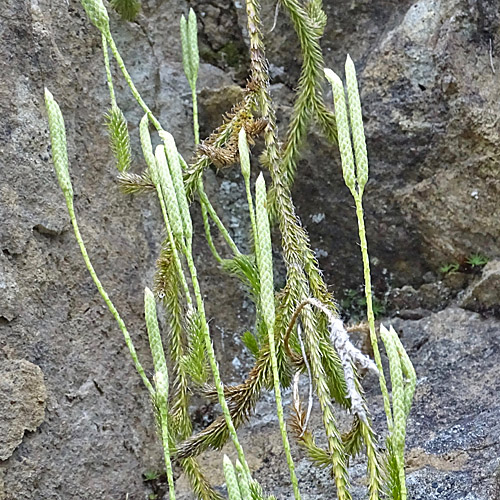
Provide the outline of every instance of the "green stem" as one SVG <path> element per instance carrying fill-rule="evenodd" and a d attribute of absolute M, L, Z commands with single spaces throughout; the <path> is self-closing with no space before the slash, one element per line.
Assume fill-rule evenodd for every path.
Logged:
<path fill-rule="evenodd" d="M 376 364 L 379 371 L 379 381 L 384 403 L 384 408 L 387 418 L 388 429 L 391 432 L 393 426 L 390 400 L 383 369 L 375 328 L 375 319 L 373 309 L 372 296 L 371 277 L 364 218 L 362 202 L 362 191 L 358 193 L 355 189 L 351 191 L 355 201 L 361 251 L 362 255 L 365 289 L 365 294 L 367 306 L 367 317 L 369 325 L 370 335 L 370 339 Z"/>
<path fill-rule="evenodd" d="M 158 121 L 140 95 L 132 80 L 130 75 L 127 70 L 124 62 L 110 33 L 109 32 L 105 35 L 109 44 L 114 57 L 134 97 L 138 103 L 147 115 L 149 119 L 154 126 L 158 131 L 163 129 L 159 121 Z"/>
<path fill-rule="evenodd" d="M 201 203 L 202 216 L 207 242 L 212 253 L 215 259 L 222 265 L 223 260 L 219 254 L 215 246 L 211 233 L 210 224 L 207 211 L 205 204 Z"/>
<path fill-rule="evenodd" d="M 257 238 L 257 230 L 256 226 L 255 213 L 254 209 L 252 195 L 251 193 L 250 178 L 246 176 L 244 177 L 247 199 L 248 205 L 251 224 L 253 240 L 254 240 L 256 254 L 257 252 L 257 244 L 256 246 Z"/>
<path fill-rule="evenodd" d="M 172 230 L 170 225 L 164 200 L 160 185 L 158 184 L 156 187 L 158 196 L 165 225 L 170 246 L 171 246 L 175 264 L 183 289 L 185 293 L 186 299 L 188 306 L 192 306 L 192 300 L 188 285 L 183 272 L 182 268 L 182 264 L 179 257 L 176 246 L 175 241 Z"/>
<path fill-rule="evenodd" d="M 301 498 L 293 459 L 287 433 L 280 388 L 280 379 L 278 367 L 274 329 L 274 325 L 270 328 L 268 325 L 268 333 L 271 362 L 273 377 L 273 381 L 276 404 L 277 413 L 282 440 L 293 488 L 295 500 L 300 500 Z"/>
<path fill-rule="evenodd" d="M 234 241 L 231 237 L 228 231 L 223 224 L 209 200 L 205 192 L 201 183 L 198 183 L 198 192 L 202 205 L 205 205 L 207 211 L 221 233 L 229 247 L 230 247 L 233 253 L 237 256 L 241 255 L 241 253 L 236 245 Z"/>
<path fill-rule="evenodd" d="M 106 38 L 104 34 L 102 34 L 102 46 L 105 66 L 106 72 L 107 82 L 112 106 L 116 106 L 116 98 L 113 85 L 109 59 L 108 48 Z"/>
<path fill-rule="evenodd" d="M 193 119 L 193 123 L 194 135 L 195 143 L 197 146 L 200 142 L 199 130 L 198 115 L 197 96 L 196 92 L 196 88 L 197 87 L 193 86 L 192 91 L 192 99 Z"/>
<path fill-rule="evenodd" d="M 284 185 L 289 188 L 292 184 L 295 175 L 301 147 L 308 129 L 312 116 L 316 118 L 328 139 L 336 143 L 336 129 L 333 114 L 328 112 L 324 104 L 320 86 L 323 76 L 324 61 L 320 44 L 320 40 L 324 29 L 318 29 L 316 20 L 312 20 L 304 3 L 298 0 L 281 0 L 284 8 L 288 11 L 301 45 L 301 52 L 303 59 L 296 97 L 290 123 L 288 127 L 287 136 L 281 160 L 281 166 L 284 177 Z M 318 10 L 322 9 L 321 2 L 316 2 Z"/>
<path fill-rule="evenodd" d="M 164 452 L 164 457 L 167 475 L 167 479 L 169 488 L 169 496 L 170 500 L 176 500 L 172 464 L 171 466 L 170 452 L 168 444 L 163 446 Z M 168 425 L 162 423 L 162 439 L 164 443 L 168 443 L 169 438 Z"/>
<path fill-rule="evenodd" d="M 276 348 L 275 331 L 275 322 L 276 316 L 273 277 L 272 250 L 271 234 L 267 206 L 267 195 L 262 172 L 256 182 L 256 217 L 257 237 L 256 242 L 257 256 L 260 284 L 260 304 L 267 329 L 269 349 L 273 379 L 276 407 L 281 435 L 294 493 L 296 500 L 301 500 L 296 473 L 287 433 L 282 401 Z M 253 8 L 247 2 L 247 10 Z"/>
<path fill-rule="evenodd" d="M 269 83 L 264 47 L 262 43 L 259 29 L 260 24 L 255 7 L 256 0 L 247 0 L 247 13 L 250 2 L 254 10 L 248 14 L 251 49 L 252 73 L 252 80 L 258 87 L 257 104 L 262 116 L 269 121 L 264 134 L 266 149 L 266 157 L 273 182 L 278 218 L 283 241 L 284 257 L 287 268 L 287 280 L 293 293 L 290 304 L 295 309 L 296 304 L 311 295 L 328 296 L 324 283 L 317 269 L 317 263 L 312 254 L 306 234 L 298 223 L 289 188 L 286 184 L 286 174 L 282 171 L 277 144 L 275 115 L 268 89 Z M 336 424 L 329 390 L 322 361 L 321 339 L 316 318 L 312 312 L 305 311 L 303 321 L 315 384 L 319 399 L 332 462 L 339 500 L 350 500 L 348 476 L 345 458 L 345 451 Z M 306 275 L 306 269 L 311 281 Z"/>
<path fill-rule="evenodd" d="M 87 268 L 99 292 L 111 313 L 117 322 L 119 327 L 122 332 L 131 356 L 135 367 L 141 378 L 144 384 L 153 397 L 155 393 L 155 390 L 147 377 L 143 368 L 139 361 L 133 342 L 127 329 L 124 322 L 118 312 L 101 283 L 94 269 L 89 257 L 78 226 L 74 210 L 72 203 L 67 203 L 68 210 L 73 227 L 75 236 Z"/>
<path fill-rule="evenodd" d="M 159 403 L 161 406 L 160 410 L 161 430 L 164 454 L 164 458 L 167 476 L 167 480 L 169 489 L 169 496 L 170 500 L 176 500 L 174 480 L 170 452 L 171 439 L 169 430 L 168 421 L 169 416 L 168 413 L 168 374 L 166 368 L 162 372 L 157 372 L 156 377 L 163 376 L 165 379 L 162 384 L 164 390 L 161 395 L 161 400 Z"/>
<path fill-rule="evenodd" d="M 203 333 L 205 340 L 205 345 L 213 375 L 219 402 L 221 406 L 225 421 L 240 461 L 243 465 L 247 474 L 250 478 L 250 471 L 246 462 L 243 450 L 237 436 L 236 430 L 232 420 L 231 414 L 225 398 L 223 382 L 222 382 L 210 334 L 205 312 L 203 300 L 197 276 L 197 271 L 191 253 L 187 252 L 186 255 L 189 268 L 198 310 L 203 327 Z"/>
<path fill-rule="evenodd" d="M 398 464 L 399 481 L 400 483 L 401 495 L 401 500 L 407 500 L 407 492 L 405 472 L 404 465 L 404 449 L 401 454 L 398 452 L 397 460 Z"/>

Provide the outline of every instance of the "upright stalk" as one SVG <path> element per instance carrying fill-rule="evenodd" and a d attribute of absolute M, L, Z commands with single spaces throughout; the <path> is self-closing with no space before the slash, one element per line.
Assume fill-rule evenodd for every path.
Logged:
<path fill-rule="evenodd" d="M 245 468 L 246 473 L 250 476 L 250 471 L 247 464 L 244 453 L 238 438 L 235 427 L 232 420 L 230 411 L 224 393 L 224 386 L 220 374 L 216 359 L 215 353 L 211 339 L 205 312 L 203 299 L 199 285 L 196 268 L 191 254 L 189 252 L 186 256 L 194 291 L 198 311 L 203 327 L 203 333 L 205 341 L 205 346 L 209 359 L 209 361 L 213 375 L 219 402 L 221 406 L 228 430 L 238 455 L 238 458 Z"/>
<path fill-rule="evenodd" d="M 64 120 L 59 106 L 48 89 L 45 89 L 45 100 L 49 121 L 49 126 L 52 148 L 52 152 L 54 165 L 59 184 L 63 192 L 71 221 L 78 244 L 87 268 L 99 292 L 116 321 L 123 335 L 133 361 L 134 365 L 149 393 L 154 396 L 155 392 L 153 387 L 146 375 L 137 355 L 133 342 L 125 324 L 101 283 L 90 260 L 78 226 L 74 210 L 73 199 L 73 189 L 69 172 L 69 164 L 67 154 L 66 134 Z"/>
<path fill-rule="evenodd" d="M 362 257 L 365 288 L 365 294 L 367 310 L 367 317 L 369 325 L 370 337 L 371 344 L 374 355 L 375 362 L 379 371 L 379 381 L 384 404 L 384 408 L 386 415 L 389 433 L 393 426 L 390 400 L 383 369 L 381 357 L 378 345 L 377 336 L 375 328 L 375 320 L 373 308 L 371 280 L 371 276 L 369 258 L 364 220 L 362 201 L 362 192 L 354 196 L 358 224 L 358 228 Z"/>
<path fill-rule="evenodd" d="M 195 145 L 198 145 L 200 142 L 199 129 L 198 116 L 198 112 L 197 97 L 196 88 L 195 86 L 192 90 L 192 99 L 193 121 L 193 125 L 194 133 Z"/>
<path fill-rule="evenodd" d="M 112 106 L 116 104 L 116 98 L 113 84 L 109 58 L 107 41 L 105 35 L 101 33 L 102 41 L 102 45 L 103 55 L 105 66 L 107 81 Z"/>
<path fill-rule="evenodd" d="M 260 7 L 257 0 L 247 0 L 248 29 L 250 38 L 252 80 L 257 89 L 257 103 L 260 113 L 268 122 L 264 135 L 266 148 L 265 159 L 270 171 L 276 196 L 276 203 L 284 252 L 283 256 L 287 267 L 287 280 L 289 284 L 290 296 L 286 304 L 287 312 L 292 313 L 297 304 L 313 294 L 324 298 L 331 306 L 331 300 L 327 298 L 328 293 L 320 275 L 305 232 L 298 222 L 289 189 L 285 181 L 277 143 L 275 114 L 269 93 L 269 81 L 265 51 L 261 36 Z M 322 339 L 317 320 L 312 310 L 305 309 L 302 320 L 304 327 L 316 391 L 319 399 L 339 500 L 350 500 L 349 485 L 345 450 L 334 416 L 330 393 L 322 360 L 323 353 L 320 348 Z"/>
<path fill-rule="evenodd" d="M 268 337 L 277 413 L 284 448 L 294 493 L 295 499 L 301 500 L 296 473 L 286 429 L 283 410 L 276 350 L 275 333 L 275 313 L 271 237 L 269 219 L 266 207 L 267 199 L 264 177 L 261 172 L 256 182 L 256 225 L 257 231 L 256 238 L 257 255 L 261 293 L 261 306 L 268 333 Z"/>
<path fill-rule="evenodd" d="M 105 34 L 113 55 L 122 73 L 124 78 L 128 85 L 134 97 L 143 110 L 147 114 L 148 118 L 157 130 L 162 130 L 162 127 L 160 123 L 153 114 L 150 109 L 142 98 L 126 68 L 125 64 L 112 37 L 109 31 Z"/>

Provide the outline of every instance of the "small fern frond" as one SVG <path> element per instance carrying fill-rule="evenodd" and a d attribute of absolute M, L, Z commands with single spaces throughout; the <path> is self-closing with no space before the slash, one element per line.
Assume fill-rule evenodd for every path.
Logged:
<path fill-rule="evenodd" d="M 235 428 L 237 428 L 247 420 L 253 411 L 263 388 L 272 386 L 272 378 L 270 357 L 268 349 L 262 349 L 259 358 L 249 374 L 245 382 L 236 386 L 227 386 L 224 391 Z M 220 416 L 204 430 L 199 433 L 188 438 L 177 446 L 176 458 L 182 459 L 192 456 L 196 456 L 208 448 L 220 449 L 228 439 L 229 435 L 224 417 Z M 209 388 L 202 394 L 210 400 L 217 400 L 217 391 L 213 388 Z"/>
<path fill-rule="evenodd" d="M 111 149 L 116 160 L 116 166 L 119 172 L 126 172 L 130 167 L 132 161 L 131 156 L 131 151 L 130 140 L 127 121 L 122 111 L 117 105 L 113 105 L 106 116 L 106 121 L 109 133 Z"/>
<path fill-rule="evenodd" d="M 173 367 L 173 378 L 171 402 L 171 418 L 176 438 L 183 439 L 191 434 L 192 426 L 188 411 L 188 378 L 182 362 L 186 352 L 187 341 L 183 325 L 184 311 L 181 300 L 181 286 L 178 274 L 175 267 L 175 261 L 171 247 L 166 240 L 163 245 L 160 255 L 157 261 L 157 268 L 154 280 L 154 291 L 161 300 L 165 309 L 168 328 L 168 340 L 169 352 Z"/>
<path fill-rule="evenodd" d="M 387 440 L 386 465 L 387 472 L 386 489 L 386 496 L 392 500 L 402 500 L 402 487 L 400 479 L 400 467 L 397 453 L 389 440 Z"/>
<path fill-rule="evenodd" d="M 222 496 L 214 490 L 207 480 L 195 458 L 190 457 L 180 461 L 181 466 L 189 481 L 192 490 L 196 498 L 200 500 L 223 500 Z"/>

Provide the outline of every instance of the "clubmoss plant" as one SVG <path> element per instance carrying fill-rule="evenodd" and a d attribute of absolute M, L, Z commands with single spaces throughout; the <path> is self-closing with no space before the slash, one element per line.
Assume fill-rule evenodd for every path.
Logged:
<path fill-rule="evenodd" d="M 274 106 L 269 90 L 269 74 L 258 0 L 246 0 L 250 49 L 250 73 L 243 99 L 224 117 L 223 122 L 211 135 L 200 142 L 196 90 L 199 63 L 196 16 L 192 8 L 180 22 L 180 40 L 184 70 L 191 89 L 195 156 L 189 163 L 178 152 L 174 137 L 161 126 L 133 83 L 111 33 L 108 14 L 102 0 L 80 0 L 91 21 L 101 33 L 104 63 L 111 104 L 107 120 L 112 152 L 115 156 L 119 182 L 125 193 L 156 193 L 164 222 L 165 236 L 157 264 L 153 290 L 145 289 L 145 316 L 154 369 L 153 383 L 147 378 L 125 325 L 93 269 L 77 225 L 67 157 L 64 122 L 58 105 L 47 89 L 45 94 L 55 169 L 84 260 L 97 287 L 119 325 L 136 368 L 150 394 L 164 454 L 170 500 L 175 498 L 173 464 L 178 464 L 186 475 L 197 498 L 208 500 L 221 498 L 204 476 L 196 457 L 208 448 L 220 449 L 230 438 L 238 456 L 235 466 L 226 456 L 222 462 L 230 500 L 264 500 L 262 489 L 253 478 L 236 431 L 250 416 L 263 390 L 274 390 L 277 418 L 295 499 L 301 498 L 289 441 L 292 433 L 313 464 L 330 470 L 339 500 L 351 500 L 348 466 L 350 458 L 366 450 L 369 500 L 380 500 L 386 492 L 393 500 L 407 500 L 404 471 L 405 430 L 415 385 L 415 371 L 394 330 L 381 327 L 381 337 L 388 355 L 392 395 L 391 400 L 383 370 L 376 331 L 362 199 L 368 176 L 368 162 L 354 62 L 348 57 L 346 67 L 348 106 L 342 81 L 331 70 L 324 70 L 333 87 L 335 115 L 327 109 L 322 96 L 323 60 L 320 43 L 326 21 L 321 1 L 281 0 L 297 33 L 302 50 L 303 61 L 294 108 L 284 143 L 279 142 Z M 365 300 L 375 363 L 353 346 L 320 270 L 307 235 L 296 214 L 291 191 L 304 138 L 312 120 L 316 121 L 327 138 L 340 149 L 344 179 L 355 200 L 364 270 Z M 207 243 L 219 266 L 243 282 L 256 309 L 255 322 L 242 337 L 256 360 L 246 379 L 236 386 L 223 385 L 207 320 L 203 296 L 193 253 L 193 225 L 189 205 L 196 199 L 200 202 Z M 211 166 L 230 165 L 240 162 L 249 213 L 252 250 L 248 255 L 241 252 L 204 191 L 204 172 Z M 131 173 L 131 151 L 126 118 L 119 108 L 114 90 L 109 51 L 144 115 L 139 127 L 141 146 L 146 168 L 140 173 Z M 378 373 L 387 419 L 388 432 L 385 455 L 380 452 L 358 372 L 359 367 Z M 191 392 L 198 392 L 220 404 L 221 416 L 195 435 L 188 409 Z M 274 289 L 271 232 L 272 222 L 280 228 L 283 259 L 286 267 L 286 285 L 276 293 Z M 318 446 L 308 425 L 314 395 L 319 402 L 327 448 Z M 253 199 L 251 149 L 260 136 L 264 145 Z M 139 4 L 133 0 L 114 0 L 111 5 L 127 20 L 136 15 Z M 342 435 L 335 417 L 337 404 L 351 415 L 352 425 L 350 432 Z M 310 394 L 307 411 L 302 409 L 298 388 L 300 374 L 307 374 Z M 281 392 L 294 384 L 290 424 L 287 430 Z M 166 318 L 166 343 L 162 338 L 156 314 L 157 302 L 162 303 Z M 226 248 L 217 249 L 211 234 L 213 226 L 222 235 Z M 155 129 L 161 143 L 153 150 L 149 126 Z M 270 188 L 267 192 L 263 172 L 270 177 Z"/>

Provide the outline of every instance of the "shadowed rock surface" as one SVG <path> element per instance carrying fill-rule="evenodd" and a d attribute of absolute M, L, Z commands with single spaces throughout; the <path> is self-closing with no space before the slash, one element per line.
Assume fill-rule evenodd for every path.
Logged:
<path fill-rule="evenodd" d="M 93 498 L 140 500 L 162 485 L 143 481 L 143 473 L 163 468 L 148 396 L 133 368 L 121 335 L 90 279 L 78 251 L 52 167 L 43 97 L 44 85 L 56 96 L 65 118 L 77 216 L 94 265 L 132 333 L 141 361 L 151 370 L 143 317 L 143 288 L 151 283 L 162 236 L 161 218 L 153 199 L 120 194 L 103 124 L 108 102 L 99 36 L 76 0 L 5 0 L 0 8 L 0 158 L 2 163 L 0 193 L 0 402 L 10 390 L 20 404 L 1 404 L 0 418 L 13 432 L 1 430 L 0 500 Z M 465 271 L 440 277 L 439 266 L 479 253 L 492 260 L 500 257 L 498 206 L 500 179 L 500 121 L 499 5 L 497 0 L 344 1 L 324 2 L 329 19 L 323 42 L 326 64 L 340 74 L 348 51 L 358 66 L 372 176 L 365 195 L 369 242 L 377 294 L 385 298 L 387 310 L 402 317 L 394 320 L 415 363 L 420 380 L 410 422 L 408 449 L 409 485 L 415 499 L 496 500 L 495 473 L 499 466 L 499 321 L 448 305 L 454 301 L 481 312 L 495 313 L 498 302 L 489 284 L 498 282 L 498 264 L 492 262 L 481 277 Z M 206 135 L 219 123 L 218 116 L 236 101 L 247 76 L 246 28 L 243 2 L 143 0 L 143 11 L 135 23 L 124 23 L 112 15 L 112 30 L 136 85 L 188 159 L 192 151 L 190 90 L 182 72 L 178 19 L 191 6 L 199 13 L 202 63 L 199 80 L 202 132 Z M 293 193 L 300 215 L 337 298 L 360 285 L 361 273 L 352 201 L 341 177 L 337 152 L 313 129 L 306 143 Z M 251 321 L 252 309 L 240 288 L 215 265 L 203 240 L 199 214 L 194 207 L 197 235 L 195 250 L 217 350 L 227 381 L 241 381 L 251 363 L 238 338 Z M 268 490 L 285 499 L 291 495 L 270 397 L 259 404 L 258 415 L 242 433 L 250 451 L 250 463 Z M 291 109 L 291 100 L 300 70 L 298 44 L 287 16 L 281 11 L 275 30 L 269 36 L 269 57 L 282 134 Z M 243 184 L 236 168 L 207 174 L 207 191 L 240 245 L 248 246 Z M 332 488 L 326 472 L 314 470 L 296 451 L 304 498 L 332 498 Z M 137 173 L 144 167 L 138 148 L 137 125 L 142 115 L 121 80 L 117 87 L 119 102 L 129 122 Z M 209 453 L 204 457 L 214 484 L 222 484 L 220 454 Z M 364 498 L 362 463 L 352 465 L 355 498 Z M 365 382 L 378 422 L 383 422 L 375 380 Z M 266 33 L 272 26 L 275 2 L 263 2 Z M 200 422 L 211 419 L 211 407 L 197 409 Z M 190 498 L 182 478 L 178 479 L 180 498 Z"/>

